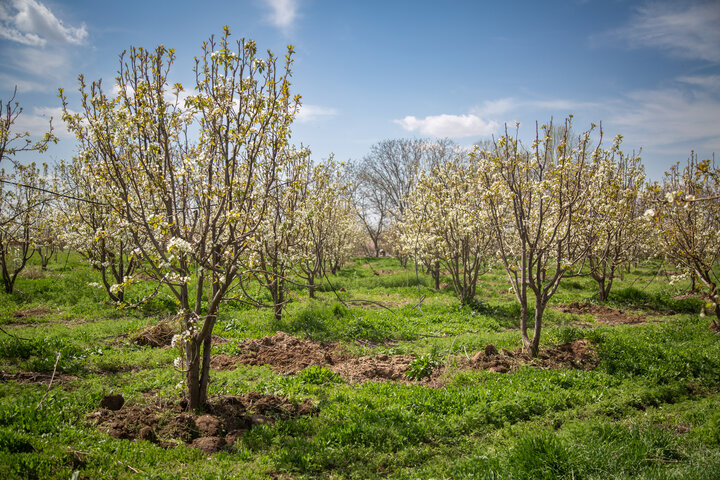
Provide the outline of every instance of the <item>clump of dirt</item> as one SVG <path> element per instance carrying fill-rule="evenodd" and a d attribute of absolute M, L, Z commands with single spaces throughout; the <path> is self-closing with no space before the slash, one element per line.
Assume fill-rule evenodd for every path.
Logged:
<path fill-rule="evenodd" d="M 388 380 L 392 381 L 407 380 L 405 373 L 415 357 L 408 355 L 395 355 L 391 356 L 382 354 L 374 357 L 368 356 L 357 358 L 351 358 L 341 363 L 331 366 L 330 369 L 346 381 L 354 383 L 361 383 L 369 381 Z"/>
<path fill-rule="evenodd" d="M 12 313 L 12 316 L 15 318 L 21 319 L 37 317 L 43 317 L 53 313 L 52 310 L 46 307 L 39 306 L 33 308 L 21 310 L 17 310 Z"/>
<path fill-rule="evenodd" d="M 580 303 L 575 301 L 565 306 L 559 306 L 556 309 L 563 313 L 582 314 L 591 314 L 598 322 L 610 324 L 628 324 L 643 323 L 647 319 L 643 316 L 629 313 L 623 310 L 614 309 L 606 306 L 593 304 L 588 302 Z"/>
<path fill-rule="evenodd" d="M 233 357 L 216 355 L 213 361 L 213 366 L 227 369 L 230 363 L 241 363 L 249 365 L 269 365 L 277 372 L 285 374 L 295 374 L 308 367 L 317 365 L 322 366 L 331 366 L 344 361 L 347 357 L 337 344 L 332 342 L 317 342 L 310 340 L 302 340 L 282 332 L 277 332 L 274 336 L 257 339 L 247 339 L 237 346 L 241 354 Z"/>
<path fill-rule="evenodd" d="M 483 351 L 475 354 L 471 361 L 471 367 L 475 369 L 483 369 L 498 373 L 506 373 L 526 364 L 546 369 L 572 368 L 586 370 L 593 370 L 599 363 L 599 358 L 589 340 L 583 339 L 552 347 L 541 349 L 536 358 L 526 353 L 520 348 L 510 351 L 504 348 L 499 351 L 492 345 L 487 345 Z"/>
<path fill-rule="evenodd" d="M 124 404 L 125 400 L 121 394 L 110 394 L 104 396 L 101 400 L 100 407 L 110 410 L 115 411 L 120 410 Z"/>
<path fill-rule="evenodd" d="M 184 443 L 208 453 L 213 453 L 232 446 L 248 430 L 257 425 L 270 424 L 279 419 L 289 419 L 304 415 L 314 415 L 318 410 L 307 400 L 300 404 L 292 403 L 281 397 L 252 393 L 242 396 L 223 396 L 213 397 L 209 400 L 206 413 L 198 415 L 185 411 L 181 402 L 168 404 L 158 400 L 144 405 L 126 405 L 116 411 L 102 408 L 86 416 L 101 430 L 118 439 L 139 440 L 146 440 L 166 448 L 171 448 Z"/>
<path fill-rule="evenodd" d="M 154 325 L 149 326 L 134 334 L 130 339 L 131 342 L 141 346 L 161 347 L 170 346 L 172 341 L 173 336 L 177 333 L 177 327 L 170 321 L 162 321 Z"/>

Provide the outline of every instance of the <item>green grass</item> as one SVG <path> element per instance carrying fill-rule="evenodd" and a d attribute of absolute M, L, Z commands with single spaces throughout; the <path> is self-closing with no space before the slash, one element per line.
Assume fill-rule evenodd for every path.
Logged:
<path fill-rule="evenodd" d="M 172 314 L 175 303 L 165 291 L 138 309 L 119 309 L 107 301 L 102 290 L 87 286 L 99 277 L 73 254 L 50 264 L 48 271 L 20 277 L 13 295 L 0 294 L 0 366 L 4 373 L 41 372 L 46 380 L 54 370 L 65 377 L 53 384 L 0 381 L 0 474 L 7 478 L 68 479 L 77 471 L 78 478 L 326 478 L 607 479 L 611 478 L 690 479 L 720 478 L 720 341 L 699 316 L 699 302 L 692 298 L 675 298 L 687 285 L 671 287 L 655 276 L 658 264 L 641 265 L 617 279 L 608 306 L 642 314 L 653 321 L 635 325 L 601 326 L 590 318 L 547 309 L 542 340 L 544 346 L 589 338 L 599 353 L 600 365 L 593 370 L 544 370 L 527 366 L 506 374 L 464 369 L 459 361 L 490 344 L 511 350 L 521 345 L 517 328 L 519 311 L 500 268 L 480 278 L 475 302 L 460 306 L 450 286 L 434 292 L 432 278 L 410 265 L 405 270 L 393 259 L 357 258 L 334 276 L 322 284 L 315 300 L 308 299 L 306 289 L 296 288 L 280 322 L 270 312 L 231 302 L 224 305 L 214 333 L 231 341 L 216 346 L 216 353 L 234 353 L 240 341 L 284 331 L 302 338 L 340 342 L 352 355 L 403 354 L 416 356 L 412 371 L 420 378 L 439 366 L 446 367 L 443 388 L 397 382 L 350 384 L 325 367 L 310 367 L 295 375 L 279 375 L 266 366 L 213 372 L 210 394 L 231 395 L 255 392 L 285 396 L 294 401 L 312 400 L 319 414 L 255 427 L 228 451 L 208 455 L 183 445 L 169 450 L 144 441 L 117 440 L 93 426 L 88 417 L 106 393 L 122 393 L 130 404 L 141 404 L 149 398 L 181 399 L 180 375 L 172 368 L 173 350 L 134 346 L 128 336 Z M 579 277 L 565 280 L 550 304 L 597 301 L 593 280 Z M 132 300 L 148 294 L 151 285 L 136 285 L 128 293 Z M 19 317 L 13 313 L 42 307 L 39 314 Z"/>

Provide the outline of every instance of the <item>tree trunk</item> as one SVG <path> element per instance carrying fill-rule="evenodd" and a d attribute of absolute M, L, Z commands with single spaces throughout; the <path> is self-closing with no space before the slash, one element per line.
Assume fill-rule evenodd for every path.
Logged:
<path fill-rule="evenodd" d="M 433 266 L 432 274 L 434 282 L 435 289 L 437 292 L 440 288 L 440 263 L 437 259 Z"/>
<path fill-rule="evenodd" d="M 536 300 L 535 317 L 533 336 L 532 340 L 529 345 L 529 352 L 533 358 L 537 357 L 539 349 L 539 345 L 542 326 L 542 319 L 545 307 L 545 304 L 538 300 Z"/>
<path fill-rule="evenodd" d="M 202 407 L 201 398 L 202 400 L 200 380 L 200 366 L 201 358 L 200 354 L 201 346 L 194 338 L 186 342 L 186 356 L 187 366 L 186 379 L 188 398 L 188 408 L 192 410 L 197 409 Z"/>
<path fill-rule="evenodd" d="M 308 277 L 308 286 L 309 298 L 315 298 L 315 292 L 317 287 L 314 282 L 314 275 L 310 274 Z"/>

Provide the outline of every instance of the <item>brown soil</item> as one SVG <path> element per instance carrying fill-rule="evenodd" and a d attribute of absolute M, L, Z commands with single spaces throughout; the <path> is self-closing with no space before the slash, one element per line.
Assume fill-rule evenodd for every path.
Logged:
<path fill-rule="evenodd" d="M 369 381 L 407 381 L 405 374 L 414 357 L 407 355 L 391 356 L 387 355 L 367 356 L 357 358 L 351 357 L 335 342 L 317 342 L 310 340 L 302 340 L 279 331 L 275 336 L 258 339 L 248 339 L 238 346 L 242 353 L 237 356 L 222 354 L 212 356 L 211 366 L 217 370 L 228 370 L 236 368 L 237 364 L 256 365 L 267 365 L 280 374 L 294 374 L 311 366 L 323 366 L 338 374 L 343 380 L 353 383 L 363 383 Z"/>
<path fill-rule="evenodd" d="M 488 345 L 483 352 L 479 352 L 474 355 L 470 363 L 471 368 L 488 370 L 499 373 L 506 373 L 526 364 L 545 369 L 553 369 L 570 368 L 588 370 L 594 369 L 599 364 L 599 359 L 589 340 L 583 339 L 557 346 L 541 349 L 537 358 L 533 358 L 528 354 L 523 352 L 521 348 L 510 351 L 503 349 L 499 351 L 492 345 Z"/>
<path fill-rule="evenodd" d="M 597 322 L 609 324 L 629 324 L 642 323 L 646 321 L 646 317 L 639 315 L 601 305 L 597 305 L 587 302 L 582 303 L 572 302 L 566 306 L 560 306 L 555 309 L 563 313 L 582 314 L 591 314 Z"/>
<path fill-rule="evenodd" d="M 366 356 L 358 358 L 351 358 L 341 363 L 329 367 L 332 371 L 336 373 L 345 380 L 352 383 L 363 383 L 369 381 L 390 381 L 409 380 L 405 374 L 414 357 L 407 355 L 397 355 L 391 356 L 382 354 L 374 357 Z"/>
<path fill-rule="evenodd" d="M 50 384 L 49 383 L 52 378 L 53 385 L 60 384 L 75 380 L 79 378 L 75 376 L 56 373 L 53 379 L 52 372 L 37 372 L 22 371 L 11 374 L 3 372 L 0 372 L 0 382 L 13 381 L 20 383 Z"/>
<path fill-rule="evenodd" d="M 166 448 L 174 447 L 183 443 L 202 450 L 206 453 L 212 453 L 230 447 L 249 429 L 257 425 L 269 424 L 280 419 L 289 419 L 304 415 L 312 415 L 317 413 L 317 409 L 308 400 L 301 404 L 294 404 L 281 397 L 252 393 L 242 396 L 230 396 L 212 397 L 209 401 L 206 413 L 197 415 L 186 411 L 181 403 L 163 403 L 157 400 L 143 405 L 126 405 L 114 412 L 103 407 L 87 416 L 99 429 L 118 439 L 139 440 L 146 440 Z"/>
<path fill-rule="evenodd" d="M 345 360 L 347 356 L 336 343 L 326 342 L 317 342 L 310 340 L 302 340 L 282 332 L 277 332 L 275 336 L 256 339 L 248 339 L 237 346 L 241 351 L 240 355 L 234 357 L 220 356 L 220 360 L 213 360 L 213 366 L 217 365 L 222 368 L 227 369 L 231 362 L 252 365 L 270 365 L 275 371 L 285 374 L 295 374 L 308 367 L 318 365 L 324 366 L 336 364 Z"/>
<path fill-rule="evenodd" d="M 279 331 L 275 336 L 258 339 L 246 340 L 240 347 L 244 351 L 239 357 L 222 354 L 213 356 L 212 367 L 219 370 L 228 370 L 236 367 L 238 363 L 253 365 L 268 365 L 279 373 L 288 374 L 298 373 L 303 369 L 313 365 L 323 366 L 338 374 L 344 380 L 351 383 L 362 383 L 370 381 L 397 381 L 411 383 L 419 383 L 431 386 L 441 386 L 442 369 L 436 369 L 430 377 L 415 382 L 410 380 L 405 374 L 414 357 L 409 355 L 380 355 L 355 358 L 347 356 L 336 344 L 309 340 L 301 340 Z M 579 340 L 568 344 L 542 349 L 536 359 L 518 349 L 511 351 L 503 349 L 499 352 L 494 346 L 488 345 L 483 352 L 478 352 L 466 366 L 475 369 L 485 369 L 503 373 L 516 369 L 525 363 L 541 368 L 573 368 L 590 370 L 597 366 L 599 359 L 588 340 Z"/>
<path fill-rule="evenodd" d="M 46 307 L 36 307 L 34 308 L 14 311 L 12 314 L 12 317 L 22 319 L 36 317 L 44 317 L 54 312 Z"/>

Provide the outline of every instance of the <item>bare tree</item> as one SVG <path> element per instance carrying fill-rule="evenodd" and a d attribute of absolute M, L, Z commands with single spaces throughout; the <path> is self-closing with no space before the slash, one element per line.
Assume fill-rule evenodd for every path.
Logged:
<path fill-rule="evenodd" d="M 438 164 L 453 157 L 455 146 L 449 139 L 434 141 L 424 139 L 393 139 L 382 141 L 372 146 L 368 155 L 352 166 L 352 178 L 355 185 L 355 198 L 360 219 L 371 238 L 377 257 L 381 249 L 380 240 L 383 232 L 386 232 L 390 224 L 400 221 L 405 213 L 409 196 L 416 180 L 419 169 Z M 395 252 L 401 248 L 393 248 Z"/>

